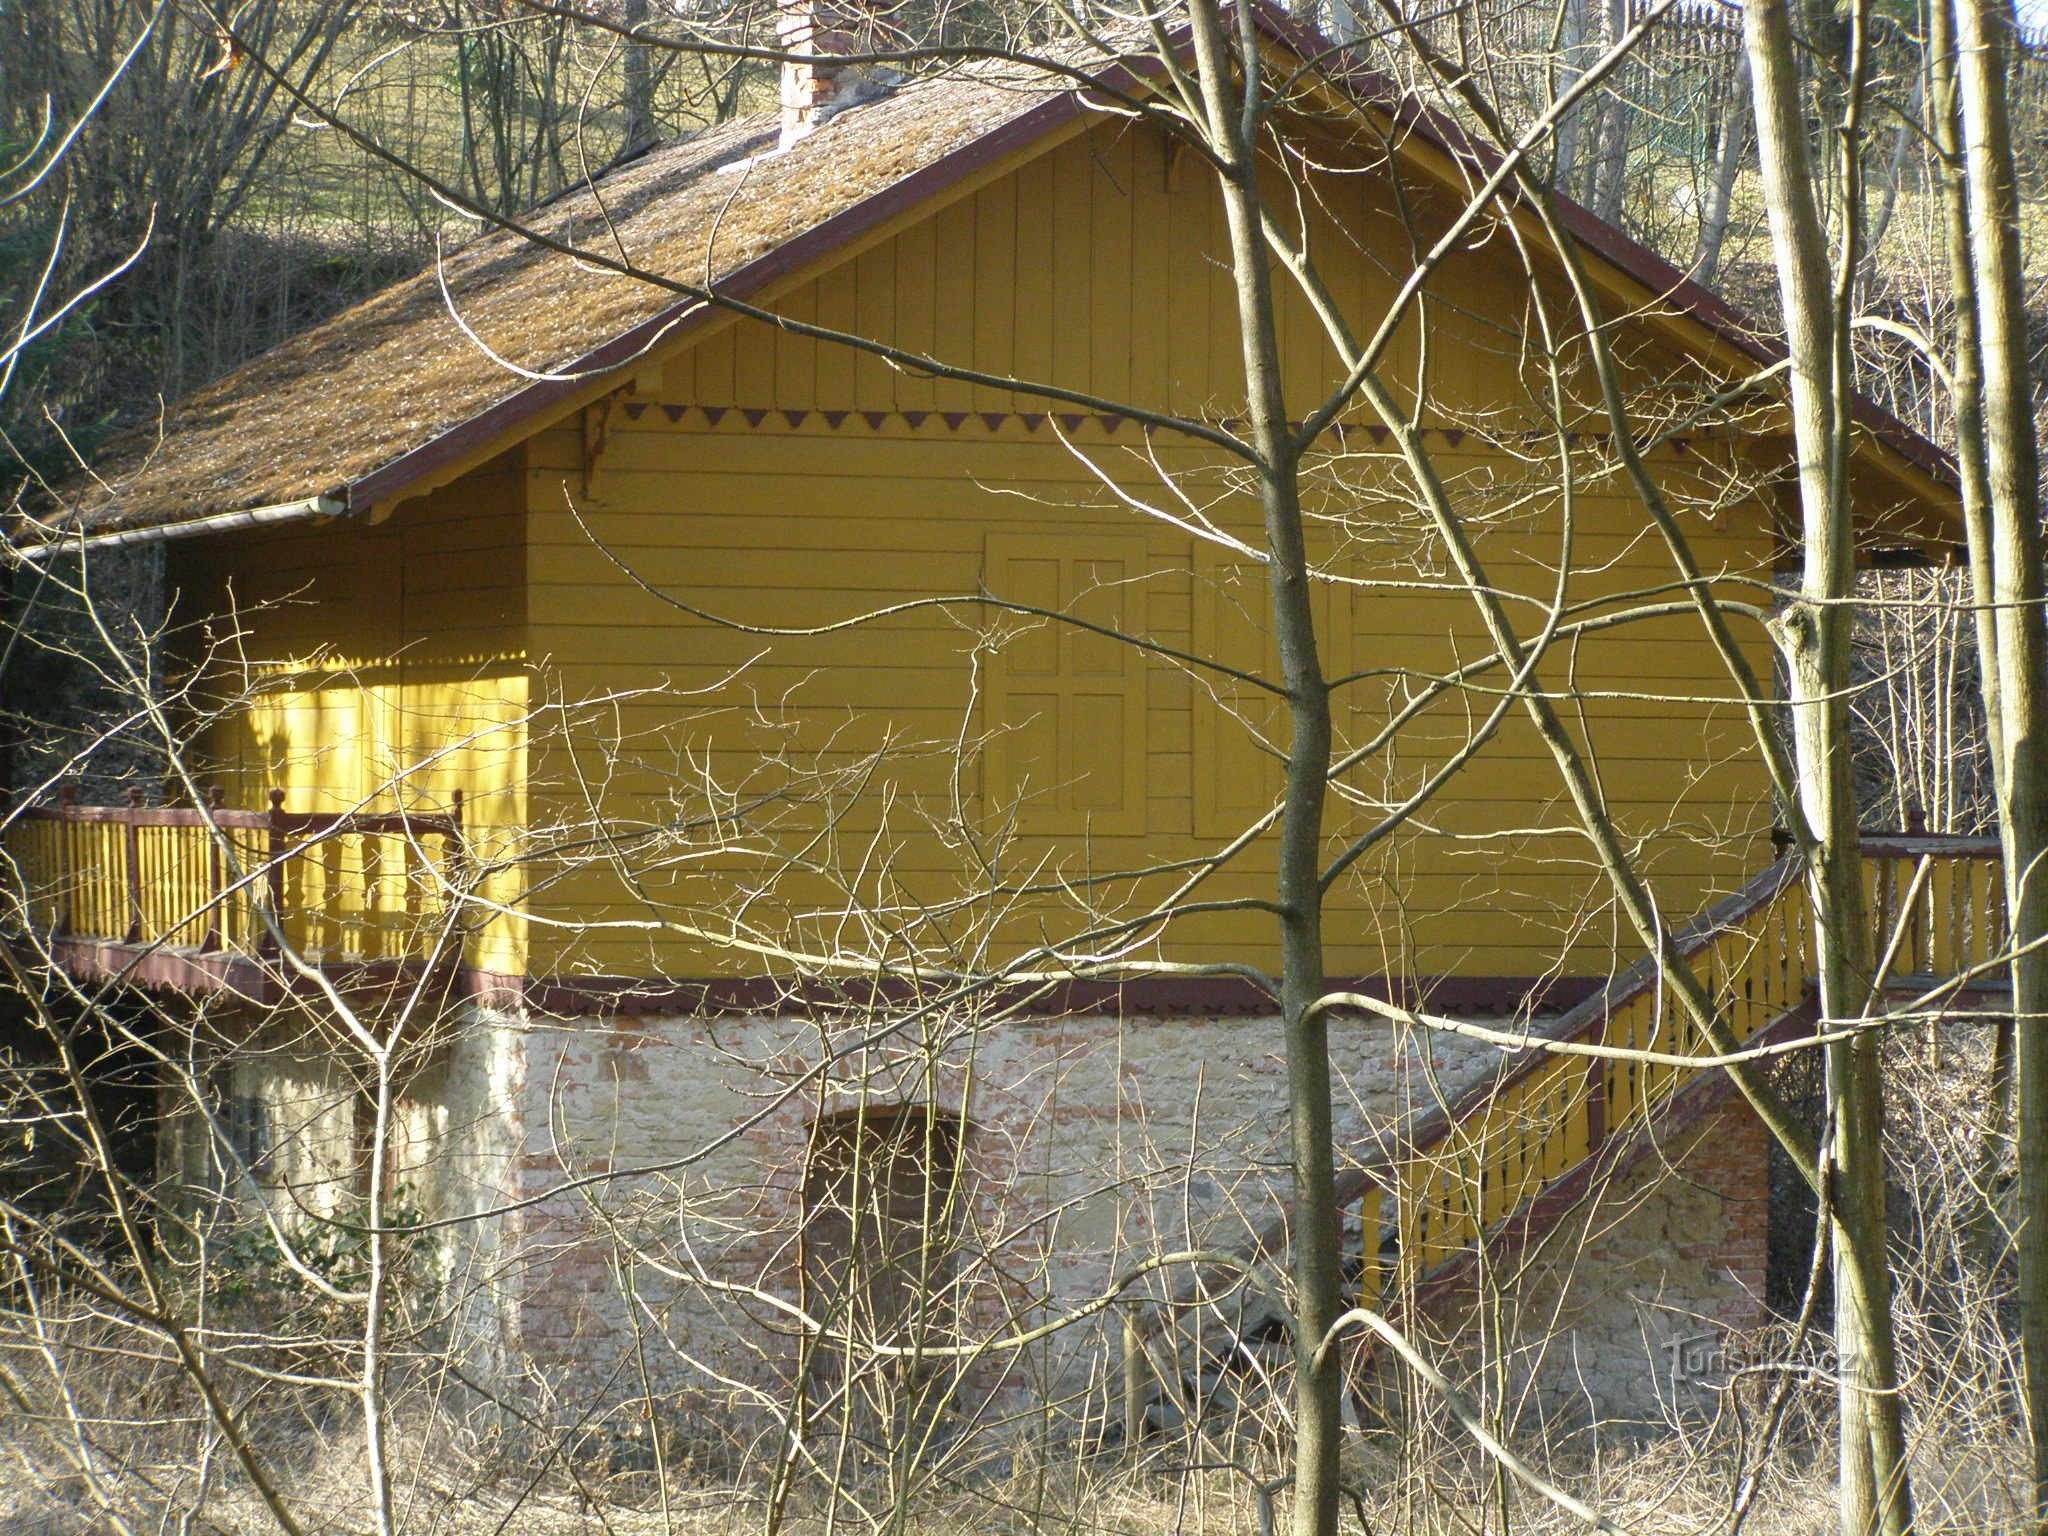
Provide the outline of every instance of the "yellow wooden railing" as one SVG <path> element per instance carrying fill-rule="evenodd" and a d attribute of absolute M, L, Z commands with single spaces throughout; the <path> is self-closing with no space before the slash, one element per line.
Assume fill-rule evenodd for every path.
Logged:
<path fill-rule="evenodd" d="M 1400 1145 L 1344 1173 L 1339 1192 L 1356 1203 L 1365 1250 L 1361 1284 L 1367 1305 L 1407 1288 L 1476 1244 L 1483 1233 L 1520 1210 L 1610 1142 L 1643 1129 L 1701 1069 L 1661 1060 L 1613 1059 L 1538 1047 L 1505 1074 L 1409 1129 Z M 1863 863 L 1879 959 L 1891 984 L 1926 984 L 1994 969 L 2007 940 L 1996 841 L 1919 836 L 1866 838 Z M 1811 1007 L 1812 912 L 1806 886 L 1788 859 L 1777 864 L 1679 935 L 1677 945 L 1737 1042 L 1746 1042 Z M 1598 1045 L 1663 1057 L 1712 1057 L 1717 1051 L 1674 998 L 1668 975 L 1647 962 L 1624 974 L 1543 1032 L 1546 1042 Z M 1375 1236 L 1390 1230 L 1394 1239 L 1389 1262 Z"/>
<path fill-rule="evenodd" d="M 23 900 L 22 920 L 32 933 L 59 943 L 118 946 L 127 951 L 277 958 L 280 934 L 293 953 L 316 964 L 412 961 L 446 949 L 450 894 L 459 885 L 463 852 L 460 792 L 447 815 L 287 812 L 282 791 L 273 791 L 266 812 L 207 806 L 146 806 L 134 795 L 125 805 L 86 805 L 63 799 L 21 811 L 8 829 L 6 847 Z"/>

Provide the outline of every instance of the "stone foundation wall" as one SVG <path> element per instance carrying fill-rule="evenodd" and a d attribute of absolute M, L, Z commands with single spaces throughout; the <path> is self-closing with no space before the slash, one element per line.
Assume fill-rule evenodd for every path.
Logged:
<path fill-rule="evenodd" d="M 160 1074 L 156 1121 L 157 1170 L 166 1202 L 193 1226 L 177 1242 L 204 1234 L 259 1290 L 293 1283 L 273 1249 L 289 1240 L 314 1267 L 347 1263 L 353 1236 L 332 1224 L 360 1225 L 368 1192 L 371 1115 L 370 1076 L 359 1044 L 314 1012 L 283 1008 L 236 1013 L 221 1009 L 196 1022 L 175 1069 Z M 457 1222 L 407 1243 L 404 1283 L 421 1316 L 437 1319 L 481 1374 L 502 1373 L 506 1218 L 498 1214 L 516 1183 L 516 1089 L 521 1069 L 518 1036 L 474 1018 L 444 1030 L 440 1041 L 407 1053 L 391 1118 L 383 1178 L 387 1222 Z"/>
<path fill-rule="evenodd" d="M 1284 1056 L 1278 1020 L 1083 1017 L 900 1029 L 784 1018 L 544 1021 L 472 1010 L 407 1080 L 389 1167 L 405 1213 L 457 1224 L 436 1230 L 418 1273 L 453 1326 L 451 1348 L 465 1372 L 552 1422 L 593 1420 L 649 1390 L 685 1407 L 684 1419 L 727 1437 L 757 1433 L 811 1362 L 791 1308 L 806 1305 L 804 1176 L 814 1123 L 847 1109 L 917 1105 L 959 1118 L 961 1176 L 944 1218 L 953 1240 L 933 1342 L 1010 1337 L 1045 1328 L 1147 1263 L 1187 1249 L 1233 1249 L 1271 1212 L 1287 1178 Z M 1734 1103 L 1629 1160 L 1542 1238 L 1487 1270 L 1484 1311 L 1461 1299 L 1412 1324 L 1438 1360 L 1474 1355 L 1476 1318 L 1504 1338 L 1517 1411 L 1547 1419 L 1654 1418 L 1711 1407 L 1717 1341 L 1761 1318 L 1768 1217 L 1763 1130 Z M 232 1095 L 262 1105 L 265 1180 L 273 1204 L 327 1211 L 360 1186 L 356 1082 L 313 1034 L 266 1037 L 233 1054 Z M 1473 1041 L 1348 1019 L 1334 1029 L 1340 1144 L 1357 1150 L 1498 1069 L 1499 1053 Z M 891 1368 L 891 1392 L 942 1378 L 954 1403 L 1045 1406 L 1069 1425 L 1110 1411 L 1122 1342 L 1113 1308 L 1022 1348 Z M 209 1132 L 187 1120 L 185 1178 L 203 1184 Z M 1381 1411 L 1399 1412 L 1400 1383 L 1381 1384 Z"/>
<path fill-rule="evenodd" d="M 1504 1405 L 1504 1419 L 1531 1434 L 1541 1425 L 1579 1430 L 1596 1424 L 1662 1422 L 1711 1416 L 1748 1335 L 1765 1321 L 1769 1239 L 1768 1133 L 1746 1104 L 1731 1096 L 1627 1155 L 1608 1178 L 1594 1184 L 1554 1226 L 1519 1251 L 1500 1254 L 1414 1325 L 1434 1357 L 1450 1368 L 1463 1361 L 1469 1385 Z M 1375 1370 L 1374 1390 L 1397 1399 L 1413 1387 L 1391 1380 L 1389 1368 Z M 1504 1375 L 1482 1382 L 1474 1363 L 1483 1355 L 1507 1362 Z"/>
<path fill-rule="evenodd" d="M 1035 1328 L 1094 1297 L 1144 1261 L 1187 1248 L 1232 1248 L 1269 1212 L 1286 1179 L 1284 1063 L 1277 1019 L 1084 1018 L 1008 1023 L 931 1048 L 895 1040 L 857 1047 L 848 1035 L 792 1020 L 661 1020 L 527 1027 L 520 1194 L 541 1199 L 517 1241 L 532 1261 L 508 1314 L 508 1353 L 566 1394 L 630 1351 L 667 1360 L 666 1383 L 786 1390 L 796 1338 L 771 1304 L 746 1292 L 798 1295 L 801 1180 L 809 1127 L 816 1116 L 860 1102 L 929 1104 L 959 1115 L 967 1126 L 959 1293 L 983 1335 Z M 1768 1211 L 1763 1130 L 1736 1104 L 1634 1157 L 1518 1263 L 1513 1371 L 1531 1410 L 1548 1416 L 1653 1418 L 1712 1405 L 1711 1383 L 1674 1379 L 1673 1346 L 1712 1354 L 1724 1332 L 1761 1320 Z M 1495 1070 L 1498 1053 L 1473 1042 L 1348 1020 L 1336 1032 L 1341 1145 L 1359 1147 Z M 1121 1348 L 1114 1314 L 1102 1314 L 1022 1355 L 983 1365 L 979 1388 L 1102 1403 Z M 621 1288 L 634 1270 L 640 1327 L 621 1304 Z M 1460 1329 L 1431 1325 L 1454 1355 Z"/>
<path fill-rule="evenodd" d="M 602 1374 L 627 1351 L 668 1357 L 675 1381 L 734 1380 L 769 1388 L 794 1346 L 758 1289 L 792 1300 L 799 1288 L 802 1183 L 811 1125 L 821 1116 L 856 1106 L 926 1105 L 959 1117 L 965 1128 L 954 1296 L 990 1333 L 1038 1328 L 1156 1256 L 1196 1246 L 1230 1248 L 1266 1217 L 1287 1177 L 1284 1063 L 1278 1019 L 1094 1018 L 1012 1021 L 947 1036 L 860 1041 L 859 1031 L 790 1020 L 636 1019 L 624 1024 L 517 1025 L 524 1043 L 523 1147 L 515 1192 L 539 1202 L 524 1215 L 518 1241 L 528 1263 L 508 1309 L 509 1351 L 558 1384 Z M 1335 1030 L 1341 1142 L 1353 1146 L 1456 1094 L 1499 1063 L 1492 1047 L 1350 1020 Z M 1021 1386 L 1020 1371 L 1077 1390 L 1115 1354 L 1104 1317 L 1062 1334 L 1029 1354 L 985 1362 L 978 1379 L 991 1390 Z M 661 1313 L 661 1339 L 637 1334 L 623 1293 L 630 1269 L 642 1323 Z"/>

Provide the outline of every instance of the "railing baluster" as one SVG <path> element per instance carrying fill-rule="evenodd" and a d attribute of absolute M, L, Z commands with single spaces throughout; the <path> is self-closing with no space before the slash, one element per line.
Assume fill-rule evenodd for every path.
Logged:
<path fill-rule="evenodd" d="M 1958 956 L 1963 969 L 1971 968 L 1983 961 L 1983 896 L 1982 863 L 1974 858 L 1959 860 L 1958 884 L 1961 889 L 1962 914 L 1957 939 Z"/>
<path fill-rule="evenodd" d="M 1383 1191 L 1378 1182 L 1367 1184 L 1360 1198 L 1359 1213 L 1362 1259 L 1357 1296 L 1360 1307 L 1377 1310 L 1381 1307 L 1388 1277 L 1383 1270 L 1381 1251 L 1381 1212 Z"/>
<path fill-rule="evenodd" d="M 224 834 L 218 826 L 222 797 L 220 785 L 209 787 L 206 799 L 208 822 L 201 832 L 205 839 L 208 874 L 207 893 L 207 920 L 201 944 L 202 952 L 211 953 L 222 950 L 229 919 L 224 909 L 225 863 L 220 840 Z"/>
<path fill-rule="evenodd" d="M 1959 959 L 1958 893 L 1966 884 L 1959 876 L 1963 873 L 1955 860 L 1941 860 L 1930 873 L 1930 907 L 1928 973 L 1937 976 L 1953 975 L 1962 968 Z"/>
<path fill-rule="evenodd" d="M 1999 867 L 1995 862 L 1975 859 L 1970 861 L 1971 877 L 1972 939 L 1971 964 L 1985 965 L 1999 952 L 2000 944 L 1996 936 L 1996 914 L 2003 909 L 2003 894 Z"/>
<path fill-rule="evenodd" d="M 271 959 L 278 956 L 285 923 L 286 874 L 284 865 L 285 837 L 283 822 L 284 788 L 274 787 L 269 792 L 269 822 L 265 858 L 265 882 L 269 911 L 262 926 L 259 953 Z"/>
<path fill-rule="evenodd" d="M 125 822 L 123 843 L 129 914 L 126 936 L 126 943 L 135 944 L 141 941 L 143 933 L 142 874 L 140 866 L 140 827 L 135 819 L 131 818 Z M 128 790 L 128 803 L 131 808 L 140 808 L 142 793 L 138 786 Z"/>
<path fill-rule="evenodd" d="M 364 945 L 366 958 L 381 960 L 387 956 L 387 941 L 390 930 L 390 914 L 385 892 L 385 866 L 389 834 L 365 834 L 362 840 L 362 857 L 366 932 Z"/>

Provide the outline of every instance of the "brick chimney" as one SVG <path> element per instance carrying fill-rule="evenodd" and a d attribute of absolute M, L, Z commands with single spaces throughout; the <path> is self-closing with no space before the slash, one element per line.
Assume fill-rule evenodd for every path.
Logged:
<path fill-rule="evenodd" d="M 784 62 L 780 70 L 781 144 L 784 149 L 845 108 L 886 93 L 899 76 L 883 66 L 840 63 L 849 56 L 901 47 L 901 35 L 883 16 L 891 0 L 777 0 L 777 49 L 800 57 Z"/>

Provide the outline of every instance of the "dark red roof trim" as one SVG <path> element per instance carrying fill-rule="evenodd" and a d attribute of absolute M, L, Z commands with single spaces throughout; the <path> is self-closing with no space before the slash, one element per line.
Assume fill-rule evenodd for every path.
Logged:
<path fill-rule="evenodd" d="M 605 976 L 567 979 L 530 978 L 475 972 L 469 978 L 472 994 L 483 1005 L 559 1018 L 748 1015 L 813 1016 L 864 1007 L 910 1005 L 920 994 L 914 984 L 829 983 L 791 977 L 660 979 Z M 1043 992 L 1018 988 L 982 996 L 983 1007 L 1011 1006 L 1030 1000 L 1030 1017 L 1077 1015 L 1240 1017 L 1270 1016 L 1277 1011 L 1273 998 L 1250 982 L 1233 978 L 1152 978 L 1121 982 L 1068 981 Z M 1600 978 L 1442 977 L 1410 980 L 1395 978 L 1331 978 L 1328 988 L 1355 991 L 1408 1006 L 1461 1015 L 1511 1015 L 1527 1007 L 1552 1013 L 1576 1006 L 1603 985 Z"/>
<path fill-rule="evenodd" d="M 1586 248 L 1764 366 L 1775 366 L 1788 356 L 1782 343 L 1761 333 L 1749 317 L 1615 225 L 1558 192 L 1552 202 L 1563 226 Z M 1262 0 L 1250 0 L 1270 35 L 1303 57 L 1317 60 L 1328 78 L 1364 104 L 1388 113 L 1397 125 L 1412 130 L 1441 151 L 1469 163 L 1484 176 L 1496 171 L 1505 157 L 1492 146 L 1475 139 L 1457 122 L 1411 95 L 1384 73 L 1346 62 L 1334 43 L 1304 22 Z M 1956 466 L 1946 451 L 1859 392 L 1851 401 L 1854 419 L 1896 452 L 1944 483 L 1955 484 Z"/>

